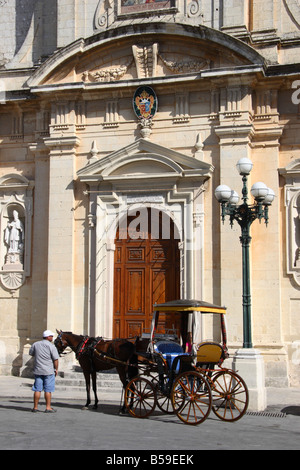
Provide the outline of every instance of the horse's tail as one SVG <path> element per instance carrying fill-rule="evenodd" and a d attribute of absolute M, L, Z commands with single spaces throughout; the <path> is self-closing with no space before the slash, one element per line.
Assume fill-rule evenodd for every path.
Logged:
<path fill-rule="evenodd" d="M 136 345 L 137 337 L 134 343 L 131 343 L 133 347 L 133 350 L 128 362 L 127 376 L 129 381 L 138 375 L 139 371 L 138 366 L 138 356 L 136 352 Z"/>

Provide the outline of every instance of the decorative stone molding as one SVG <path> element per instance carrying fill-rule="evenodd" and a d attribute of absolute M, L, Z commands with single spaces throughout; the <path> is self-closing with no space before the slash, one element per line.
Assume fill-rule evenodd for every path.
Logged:
<path fill-rule="evenodd" d="M 52 103 L 51 116 L 51 118 L 50 135 L 52 131 L 60 131 L 58 132 L 69 130 L 70 121 L 69 121 L 71 106 L 70 107 L 70 102 L 66 101 L 59 101 L 61 102 Z"/>
<path fill-rule="evenodd" d="M 119 100 L 115 99 L 114 100 L 110 100 L 106 101 L 105 121 L 103 125 L 104 128 L 114 128 L 119 126 L 119 106 L 118 101 Z"/>
<path fill-rule="evenodd" d="M 195 149 L 195 154 L 194 154 L 196 159 L 200 160 L 204 160 L 204 151 L 203 153 L 204 145 L 202 139 L 202 134 L 200 133 L 198 133 L 194 149 Z"/>
<path fill-rule="evenodd" d="M 293 20 L 297 25 L 300 30 L 300 17 L 299 0 L 284 0 L 284 2 L 285 6 L 288 11 L 289 15 L 291 16 Z"/>
<path fill-rule="evenodd" d="M 23 272 L 11 271 L 12 272 L 2 273 L 0 275 L 0 279 L 2 284 L 4 288 L 8 290 L 12 293 L 17 290 L 24 284 L 25 280 L 25 276 Z"/>
<path fill-rule="evenodd" d="M 141 134 L 142 138 L 147 139 L 149 138 L 152 132 L 153 121 L 150 117 L 150 119 L 141 118 L 143 119 L 140 119 L 139 124 L 141 128 Z"/>
<path fill-rule="evenodd" d="M 76 125 L 76 130 L 84 130 L 86 127 L 86 102 L 84 101 L 79 101 L 75 103 Z"/>
<path fill-rule="evenodd" d="M 96 162 L 94 161 L 98 161 L 98 156 L 99 152 L 98 150 L 96 141 L 94 140 L 92 143 L 91 149 L 90 152 L 90 158 L 88 162 L 90 164 Z"/>
<path fill-rule="evenodd" d="M 254 95 L 254 121 L 267 121 L 278 122 L 279 116 L 277 109 L 277 101 L 278 91 L 270 89 L 256 89 Z"/>
<path fill-rule="evenodd" d="M 234 118 L 242 116 L 242 90 L 240 86 L 235 87 L 229 87 L 221 89 L 221 111 L 226 118 Z"/>
<path fill-rule="evenodd" d="M 176 94 L 175 113 L 175 117 L 174 115 L 173 122 L 176 123 L 180 123 L 187 122 L 190 120 L 189 107 L 189 94 L 187 93 L 179 93 L 181 94 Z"/>

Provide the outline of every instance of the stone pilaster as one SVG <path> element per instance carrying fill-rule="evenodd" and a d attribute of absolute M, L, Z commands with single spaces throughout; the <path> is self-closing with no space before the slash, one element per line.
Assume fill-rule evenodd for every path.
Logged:
<path fill-rule="evenodd" d="M 48 245 L 48 211 L 47 207 L 48 201 L 48 193 L 49 189 L 46 183 L 49 179 L 48 154 L 48 148 L 42 144 L 34 144 L 30 146 L 30 152 L 34 155 L 35 163 L 35 175 L 36 179 L 35 186 L 34 212 L 38 222 L 33 225 L 33 232 L 32 243 L 34 248 L 34 252 L 32 258 L 32 300 L 30 337 L 33 339 L 40 339 L 42 332 L 47 328 L 45 312 L 47 311 L 47 277 L 45 273 L 48 257 L 47 249 Z"/>
<path fill-rule="evenodd" d="M 62 329 L 72 330 L 73 324 L 74 255 L 73 251 L 74 239 L 74 193 L 73 182 L 75 174 L 74 163 L 76 149 L 79 144 L 79 139 L 75 136 L 69 136 L 67 137 L 54 137 L 45 141 L 46 145 L 50 149 L 49 158 L 49 215 L 48 238 L 48 294 L 47 317 L 47 327 L 53 329 L 57 328 Z"/>
<path fill-rule="evenodd" d="M 237 222 L 231 229 L 228 218 L 220 229 L 220 286 L 221 294 L 220 298 L 222 305 L 231 306 L 231 341 L 242 344 L 242 329 L 240 328 L 242 316 L 242 251 L 239 238 L 241 234 L 240 228 Z M 219 138 L 220 166 L 220 179 L 218 184 L 224 184 L 236 191 L 241 197 L 242 183 L 242 179 L 236 169 L 236 165 L 239 159 L 244 157 L 251 158 L 251 150 L 250 145 L 254 130 L 252 124 L 244 125 L 238 125 L 232 122 L 222 125 L 215 128 L 215 132 Z"/>

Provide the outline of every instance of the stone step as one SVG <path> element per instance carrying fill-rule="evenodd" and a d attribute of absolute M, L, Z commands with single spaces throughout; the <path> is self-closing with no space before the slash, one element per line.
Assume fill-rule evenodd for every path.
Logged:
<path fill-rule="evenodd" d="M 85 381 L 83 373 L 80 367 L 76 366 L 72 370 L 60 372 L 59 373 L 56 380 L 56 390 L 60 391 L 67 390 L 71 388 L 75 391 L 85 391 Z M 114 371 L 97 372 L 97 388 L 99 391 L 103 390 L 107 392 L 115 392 L 120 393 L 122 389 L 122 384 L 117 373 Z"/>

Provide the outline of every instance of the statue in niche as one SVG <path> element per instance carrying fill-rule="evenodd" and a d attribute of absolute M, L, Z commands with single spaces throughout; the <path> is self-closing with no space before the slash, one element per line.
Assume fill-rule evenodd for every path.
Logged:
<path fill-rule="evenodd" d="M 24 243 L 25 237 L 24 228 L 23 224 L 19 218 L 19 213 L 15 209 L 13 212 L 13 220 L 8 222 L 4 234 L 4 241 L 8 248 L 4 268 L 2 269 L 7 269 L 11 268 L 18 269 L 23 269 L 23 261 Z"/>
<path fill-rule="evenodd" d="M 297 212 L 297 214 L 295 218 L 294 216 L 295 230 L 295 239 L 297 247 L 296 252 L 295 263 L 295 267 L 300 269 L 300 195 L 296 198 L 296 203 L 294 207 L 296 208 Z"/>

